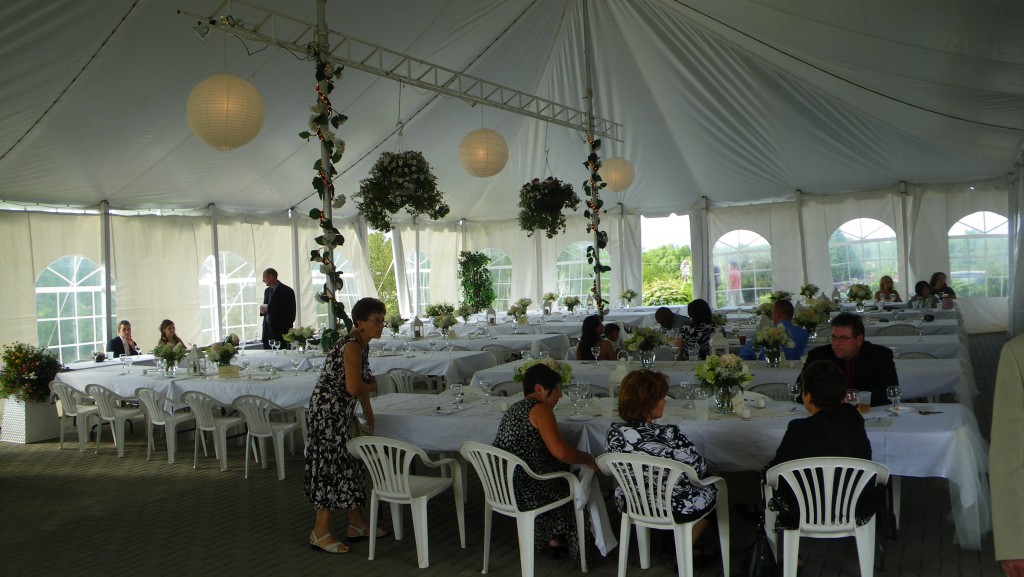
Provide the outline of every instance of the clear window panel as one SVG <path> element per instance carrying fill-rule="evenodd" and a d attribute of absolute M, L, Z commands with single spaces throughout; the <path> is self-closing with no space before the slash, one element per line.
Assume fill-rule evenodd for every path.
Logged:
<path fill-rule="evenodd" d="M 846 222 L 834 231 L 829 240 L 829 250 L 834 287 L 843 293 L 853 284 L 866 284 L 877 290 L 880 277 L 888 275 L 892 277 L 896 289 L 904 295 L 912 291 L 912 287 L 902 286 L 898 268 L 898 248 L 895 231 L 885 223 L 874 219 L 860 218 Z"/>
<path fill-rule="evenodd" d="M 773 285 L 771 262 L 771 247 L 766 239 L 753 231 L 737 229 L 721 236 L 716 242 L 712 251 L 713 271 L 716 286 L 714 308 L 756 304 L 762 296 L 771 293 Z"/>
<path fill-rule="evenodd" d="M 59 354 L 62 362 L 66 363 L 91 356 L 92 351 L 105 349 L 103 296 L 105 277 L 103 269 L 94 262 L 79 256 L 69 255 L 60 258 L 49 264 L 36 278 L 36 308 L 38 345 L 50 348 Z M 112 296 L 116 294 L 116 287 L 111 286 Z M 110 317 L 114 317 L 116 310 L 111 310 Z"/>

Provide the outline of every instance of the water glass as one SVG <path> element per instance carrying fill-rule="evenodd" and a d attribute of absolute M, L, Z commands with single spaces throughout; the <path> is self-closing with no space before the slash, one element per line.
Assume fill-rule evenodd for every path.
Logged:
<path fill-rule="evenodd" d="M 478 385 L 483 393 L 484 397 L 483 404 L 490 404 L 490 395 L 492 384 L 490 380 L 486 379 L 479 379 Z"/>
<path fill-rule="evenodd" d="M 463 385 L 460 383 L 453 383 L 449 387 L 453 397 L 453 401 L 454 409 L 457 410 L 461 409 L 462 398 L 464 394 Z"/>
<path fill-rule="evenodd" d="M 896 411 L 900 411 L 900 406 L 902 391 L 900 385 L 891 385 L 886 388 L 886 394 L 892 405 L 892 409 Z"/>
<path fill-rule="evenodd" d="M 431 339 L 429 342 L 431 348 L 431 352 L 432 354 L 436 352 L 437 343 L 437 339 Z"/>
<path fill-rule="evenodd" d="M 298 368 L 301 362 L 301 358 L 293 357 L 290 361 L 292 365 L 296 372 L 294 375 L 299 376 L 300 372 L 299 374 Z"/>
<path fill-rule="evenodd" d="M 520 356 L 522 360 L 529 360 L 534 359 L 530 350 L 523 350 L 521 351 L 520 352 Z"/>
<path fill-rule="evenodd" d="M 597 360 L 600 354 L 601 350 L 599 346 L 594 346 L 590 348 L 590 351 L 594 358 L 595 364 L 597 363 Z"/>
<path fill-rule="evenodd" d="M 692 381 L 688 380 L 680 381 L 681 396 L 680 397 L 683 402 L 683 408 L 687 409 L 691 409 L 695 408 L 694 401 L 694 385 Z"/>
<path fill-rule="evenodd" d="M 249 374 L 248 370 L 251 362 L 248 358 L 242 358 L 239 362 L 241 367 L 246 374 L 248 379 Z"/>
<path fill-rule="evenodd" d="M 845 399 L 846 403 L 853 405 L 855 407 L 857 407 L 859 403 L 859 395 L 858 390 L 854 389 L 849 389 L 846 391 L 846 395 Z"/>
<path fill-rule="evenodd" d="M 788 390 L 791 401 L 798 404 L 801 402 L 802 393 L 800 384 L 795 382 L 789 385 L 789 390 Z"/>
<path fill-rule="evenodd" d="M 550 352 L 548 351 L 539 351 L 538 356 L 541 359 L 550 358 Z"/>
<path fill-rule="evenodd" d="M 574 411 L 573 416 L 580 415 L 579 409 L 580 389 L 578 383 L 574 385 L 567 388 L 566 393 L 570 401 L 572 402 Z"/>
<path fill-rule="evenodd" d="M 120 358 L 119 357 L 122 369 L 121 375 L 127 374 L 127 360 L 131 357 L 128 355 L 121 355 Z"/>
<path fill-rule="evenodd" d="M 578 386 L 580 390 L 580 407 L 589 407 L 590 387 L 590 382 L 580 382 Z"/>
<path fill-rule="evenodd" d="M 125 368 L 125 374 L 131 374 L 131 369 L 133 362 L 132 356 L 124 355 L 122 357 Z"/>

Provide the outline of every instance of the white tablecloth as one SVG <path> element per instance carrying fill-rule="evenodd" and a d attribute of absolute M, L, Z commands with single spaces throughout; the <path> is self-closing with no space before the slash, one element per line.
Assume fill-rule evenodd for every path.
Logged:
<path fill-rule="evenodd" d="M 874 460 L 888 467 L 893 475 L 917 477 L 939 477 L 949 479 L 953 511 L 964 548 L 978 549 L 982 538 L 991 528 L 979 522 L 976 511 L 991 508 L 986 475 L 988 469 L 987 444 L 980 435 L 974 415 L 961 404 L 929 404 L 928 409 L 941 412 L 933 415 L 905 413 L 895 418 L 889 417 L 882 406 L 872 409 L 867 422 Z M 452 411 L 451 397 L 405 394 L 381 396 L 373 401 L 377 434 L 409 441 L 428 451 L 454 452 L 464 440 L 493 443 L 501 415 L 499 398 L 485 406 L 480 396 L 467 396 L 462 410 Z M 761 470 L 773 456 L 791 418 L 806 416 L 803 409 L 789 412 L 790 404 L 770 402 L 765 410 L 752 408 L 753 419 L 745 422 L 733 416 L 700 421 L 693 410 L 682 409 L 679 403 L 670 399 L 665 416 L 659 421 L 679 424 L 713 469 L 719 471 Z M 560 432 L 568 442 L 595 455 L 604 452 L 607 431 L 613 419 L 606 403 L 588 411 L 602 414 L 585 421 L 568 420 L 572 410 L 567 401 L 556 409 Z"/>
<path fill-rule="evenodd" d="M 895 361 L 904 398 L 918 398 L 935 396 L 946 393 L 954 393 L 961 402 L 970 403 L 976 394 L 973 379 L 965 375 L 958 360 L 954 359 L 908 359 Z M 591 362 L 567 361 L 573 365 L 573 379 L 607 387 L 608 378 L 616 363 L 612 361 Z M 769 368 L 763 364 L 751 362 L 751 372 L 754 378 L 750 385 L 774 382 L 794 383 L 802 367 L 797 361 L 793 367 Z M 694 363 L 686 361 L 670 362 L 655 362 L 655 370 L 666 373 L 673 385 L 694 378 L 693 371 Z M 482 377 L 494 383 L 513 380 L 514 369 L 523 363 L 518 361 L 477 372 L 472 382 L 475 386 Z M 639 368 L 638 364 L 634 363 L 634 368 Z"/>
<path fill-rule="evenodd" d="M 473 335 L 451 340 L 454 345 L 464 347 L 470 350 L 480 350 L 483 346 L 496 344 L 508 347 L 517 353 L 524 350 L 532 351 L 536 342 L 540 351 L 548 351 L 553 358 L 564 359 L 569 348 L 569 339 L 563 334 L 532 334 L 510 335 L 498 335 L 485 337 Z M 438 338 L 425 338 L 415 339 L 408 338 L 404 339 L 384 339 L 380 341 L 387 350 L 391 351 L 402 350 L 407 343 L 418 349 L 425 350 L 431 350 L 431 340 L 436 346 L 439 351 L 444 340 Z"/>

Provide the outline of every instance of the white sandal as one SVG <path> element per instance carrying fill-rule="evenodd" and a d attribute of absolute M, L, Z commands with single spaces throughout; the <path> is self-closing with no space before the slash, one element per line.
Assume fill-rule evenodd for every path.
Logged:
<path fill-rule="evenodd" d="M 332 536 L 329 533 L 321 537 L 316 537 L 315 530 L 311 532 L 309 542 L 311 549 L 318 550 L 332 554 L 343 554 L 347 553 L 351 550 L 340 541 L 336 541 L 333 543 L 325 545 L 321 543 Z"/>

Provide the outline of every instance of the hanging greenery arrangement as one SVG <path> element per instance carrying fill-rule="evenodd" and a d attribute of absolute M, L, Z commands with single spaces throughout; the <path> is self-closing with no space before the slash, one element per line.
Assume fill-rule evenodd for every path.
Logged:
<path fill-rule="evenodd" d="M 610 302 L 602 296 L 600 284 L 601 274 L 609 272 L 612 268 L 601 263 L 600 256 L 600 251 L 606 248 L 608 243 L 608 233 L 599 229 L 600 221 L 600 215 L 603 209 L 603 202 L 600 198 L 600 192 L 606 185 L 599 172 L 602 165 L 598 152 L 601 146 L 601 141 L 588 134 L 586 139 L 590 147 L 590 153 L 584 165 L 590 172 L 590 176 L 583 184 L 584 192 L 588 198 L 586 202 L 587 208 L 584 212 L 584 216 L 590 220 L 587 225 L 587 234 L 593 234 L 595 243 L 587 247 L 587 262 L 592 265 L 594 273 L 594 279 L 591 290 L 599 316 L 604 317 L 606 305 Z"/>
<path fill-rule="evenodd" d="M 496 297 L 490 270 L 486 268 L 490 262 L 490 258 L 483 252 L 460 251 L 458 277 L 460 281 L 463 294 L 463 304 L 468 306 L 474 314 L 488 308 L 494 301 Z"/>
<path fill-rule="evenodd" d="M 571 184 L 565 183 L 553 177 L 548 177 L 542 181 L 536 178 L 524 184 L 520 191 L 520 196 L 518 221 L 521 229 L 527 232 L 527 236 L 532 236 L 535 231 L 543 230 L 549 239 L 566 230 L 566 219 L 562 211 L 566 208 L 575 211 L 580 201 Z"/>
<path fill-rule="evenodd" d="M 308 122 L 310 131 L 299 132 L 299 137 L 308 140 L 315 134 L 321 144 L 321 158 L 314 163 L 315 176 L 311 182 L 320 199 L 336 209 L 340 209 L 346 201 L 345 195 L 336 195 L 332 177 L 338 174 L 334 164 L 340 161 L 346 144 L 333 132 L 348 120 L 346 116 L 334 110 L 329 97 L 334 88 L 334 78 L 340 77 L 342 69 L 322 60 L 321 55 L 317 50 L 316 85 L 317 99 Z M 327 280 L 314 296 L 317 302 L 325 303 L 332 308 L 337 323 L 343 323 L 347 330 L 351 330 L 352 322 L 345 312 L 344 304 L 337 300 L 337 291 L 343 287 L 342 273 L 336 270 L 333 249 L 344 244 L 344 238 L 323 209 L 315 208 L 310 210 L 309 217 L 318 221 L 322 234 L 316 237 L 315 242 L 322 248 L 310 251 L 310 261 L 320 263 L 320 272 L 326 276 Z M 321 335 L 320 345 L 325 352 L 339 337 L 340 324 L 336 324 Z"/>
<path fill-rule="evenodd" d="M 373 166 L 368 177 L 362 180 L 356 197 L 358 210 L 375 230 L 388 233 L 393 227 L 391 216 L 403 209 L 410 215 L 426 214 L 433 220 L 441 219 L 451 211 L 444 201 L 442 192 L 438 190 L 435 177 L 429 164 L 419 151 L 401 152 L 384 152 Z"/>

